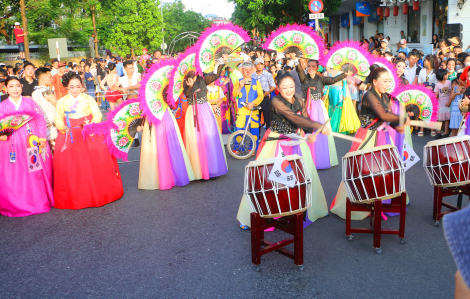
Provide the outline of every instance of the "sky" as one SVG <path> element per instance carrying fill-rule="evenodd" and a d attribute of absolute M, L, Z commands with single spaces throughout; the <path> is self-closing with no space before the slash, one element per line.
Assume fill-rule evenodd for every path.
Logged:
<path fill-rule="evenodd" d="M 225 0 L 181 0 L 186 7 L 186 9 L 195 11 L 204 15 L 212 14 L 229 19 L 234 11 L 234 4 Z"/>

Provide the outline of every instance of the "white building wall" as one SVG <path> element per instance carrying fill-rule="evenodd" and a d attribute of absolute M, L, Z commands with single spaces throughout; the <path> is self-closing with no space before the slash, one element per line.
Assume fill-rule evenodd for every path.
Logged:
<path fill-rule="evenodd" d="M 340 41 L 344 41 L 350 38 L 349 37 L 350 26 L 346 26 L 348 27 L 341 27 L 340 30 Z"/>
<path fill-rule="evenodd" d="M 365 38 L 369 39 L 371 36 L 375 36 L 377 28 L 377 22 L 368 22 L 368 17 L 365 17 L 364 26 L 364 34 Z"/>
<path fill-rule="evenodd" d="M 394 54 L 397 49 L 397 44 L 400 39 L 400 31 L 402 30 L 407 31 L 407 16 L 402 14 L 402 7 L 399 7 L 398 15 L 393 17 L 393 7 L 390 7 L 390 16 L 384 20 L 384 37 L 389 36 L 390 38 L 389 48 Z"/>
<path fill-rule="evenodd" d="M 351 26 L 352 30 L 351 31 L 351 40 L 358 41 L 360 40 L 361 36 L 359 36 L 359 26 L 361 25 L 357 24 L 359 25 L 355 25 Z"/>
<path fill-rule="evenodd" d="M 467 48 L 470 43 L 470 4 L 467 0 L 460 11 L 457 5 L 457 0 L 448 0 L 448 24 L 462 23 L 463 27 L 463 32 L 462 30 L 463 38 L 463 51 Z"/>

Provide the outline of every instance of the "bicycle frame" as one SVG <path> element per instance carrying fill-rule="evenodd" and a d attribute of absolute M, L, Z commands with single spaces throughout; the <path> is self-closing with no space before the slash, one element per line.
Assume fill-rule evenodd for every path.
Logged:
<path fill-rule="evenodd" d="M 245 129 L 243 135 L 243 137 L 240 143 L 241 145 L 245 145 L 244 144 L 245 137 L 248 129 L 249 124 L 250 126 L 252 116 L 253 110 L 250 110 L 250 115 L 245 125 Z"/>

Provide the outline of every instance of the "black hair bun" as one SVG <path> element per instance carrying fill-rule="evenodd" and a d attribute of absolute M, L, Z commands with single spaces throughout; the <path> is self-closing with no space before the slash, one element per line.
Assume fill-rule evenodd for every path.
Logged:
<path fill-rule="evenodd" d="M 76 79 L 78 79 L 83 86 L 83 82 L 80 76 L 76 73 L 72 71 L 70 71 L 66 73 L 62 76 L 62 83 L 64 87 L 68 87 L 69 84 L 71 80 Z"/>

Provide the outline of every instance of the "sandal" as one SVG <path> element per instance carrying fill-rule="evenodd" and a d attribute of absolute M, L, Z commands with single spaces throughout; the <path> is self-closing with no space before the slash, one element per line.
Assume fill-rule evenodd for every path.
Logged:
<path fill-rule="evenodd" d="M 249 230 L 249 227 L 248 226 L 241 223 L 239 225 L 242 230 Z"/>
<path fill-rule="evenodd" d="M 432 131 L 430 135 L 433 137 L 434 137 L 438 134 L 434 131 L 433 132 Z"/>
<path fill-rule="evenodd" d="M 424 136 L 424 132 L 418 132 L 417 135 L 419 137 L 423 137 Z"/>

